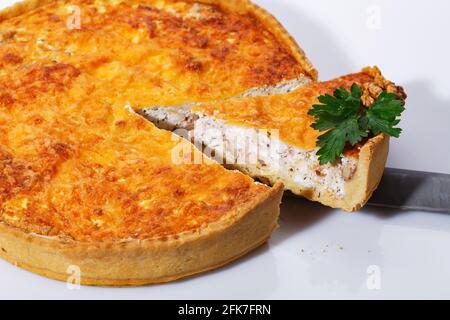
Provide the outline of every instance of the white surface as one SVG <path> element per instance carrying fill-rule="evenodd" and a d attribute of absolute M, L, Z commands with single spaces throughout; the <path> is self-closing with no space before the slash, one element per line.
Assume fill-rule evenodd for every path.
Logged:
<path fill-rule="evenodd" d="M 269 245 L 225 268 L 205 275 L 170 284 L 150 287 L 122 289 L 110 289 L 83 287 L 79 290 L 68 290 L 66 284 L 43 278 L 14 267 L 5 262 L 0 261 L 0 298 L 46 298 L 69 299 L 81 298 L 120 299 L 244 299 L 361 298 L 450 298 L 450 216 L 418 212 L 400 212 L 368 208 L 354 215 L 349 215 L 300 200 L 289 200 L 283 205 L 281 225 Z M 404 85 L 410 97 L 402 124 L 405 130 L 402 139 L 393 142 L 389 163 L 393 167 L 450 173 L 450 81 L 448 76 L 450 72 L 450 47 L 446 35 L 450 29 L 450 2 L 446 0 L 421 1 L 417 0 L 258 0 L 257 2 L 275 14 L 300 43 L 321 74 L 323 80 L 358 70 L 367 64 L 377 64 L 388 77 Z M 381 290 L 370 290 L 366 283 L 369 276 L 366 272 L 371 265 L 381 272 Z M 381 12 L 379 25 L 367 14 Z M 0 7 L 5 7 L 15 1 L 2 0 Z"/>

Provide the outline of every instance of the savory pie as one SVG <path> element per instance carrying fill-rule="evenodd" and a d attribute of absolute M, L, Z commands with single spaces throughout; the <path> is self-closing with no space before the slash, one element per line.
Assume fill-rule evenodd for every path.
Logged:
<path fill-rule="evenodd" d="M 302 101 L 302 90 L 317 94 L 317 73 L 299 47 L 270 14 L 246 0 L 26 0 L 0 12 L 0 256 L 18 266 L 55 279 L 67 280 L 73 267 L 79 268 L 81 284 L 114 286 L 137 285 L 166 282 L 222 266 L 266 242 L 276 226 L 284 185 L 269 178 L 274 187 L 268 187 L 237 171 L 228 171 L 189 142 L 167 130 L 160 129 L 135 112 L 147 107 L 170 109 L 175 106 L 198 106 L 203 103 L 220 111 L 222 101 L 235 97 L 242 97 L 229 103 L 237 109 L 232 115 L 241 125 L 259 103 L 264 112 L 272 113 L 266 104 L 273 102 L 276 109 L 291 101 Z M 361 172 L 364 191 L 373 190 L 383 170 L 388 140 L 380 135 L 361 147 L 356 175 Z M 306 150 L 311 150 L 315 133 L 305 128 L 306 141 L 286 141 Z M 331 205 L 342 206 L 338 203 L 322 201 Z M 278 118 L 274 117 L 271 124 L 277 125 Z M 299 193 L 307 197 L 302 186 Z M 366 81 L 361 74 L 356 80 Z M 200 110 L 207 116 L 209 109 Z M 257 120 L 250 125 L 258 127 Z"/>
<path fill-rule="evenodd" d="M 23 1 L 0 14 L 0 256 L 14 264 L 43 275 L 62 280 L 68 279 L 67 269 L 73 265 L 81 269 L 81 283 L 96 285 L 137 285 L 168 281 L 218 267 L 265 243 L 276 226 L 283 187 L 280 183 L 271 189 L 240 173 L 226 170 L 215 162 L 206 159 L 187 142 L 166 131 L 160 130 L 129 109 L 150 105 L 168 105 L 228 98 L 257 87 L 292 81 L 308 82 L 316 79 L 316 73 L 299 48 L 271 15 L 247 1 L 171 1 L 151 0 L 129 1 L 87 0 L 57 1 Z M 178 157 L 173 149 L 193 150 Z"/>

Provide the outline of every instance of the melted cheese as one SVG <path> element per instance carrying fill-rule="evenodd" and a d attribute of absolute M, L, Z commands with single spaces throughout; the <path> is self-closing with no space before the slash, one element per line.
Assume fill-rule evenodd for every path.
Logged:
<path fill-rule="evenodd" d="M 83 77 L 88 76 L 99 86 L 108 86 L 114 94 L 109 97 L 111 103 L 123 104 L 129 101 L 135 109 L 151 105 L 175 105 L 187 102 L 205 101 L 233 96 L 255 87 L 274 84 L 284 80 L 294 79 L 303 74 L 309 76 L 290 52 L 252 15 L 227 12 L 215 5 L 202 5 L 190 2 L 163 0 L 118 1 L 100 0 L 76 0 L 72 1 L 58 1 L 21 16 L 0 23 L 0 74 L 12 73 L 19 65 L 27 65 L 40 61 L 63 63 L 69 64 L 79 69 Z"/>
<path fill-rule="evenodd" d="M 43 67 L 23 71 L 18 79 L 20 83 L 14 92 L 13 103 L 0 105 L 0 219 L 11 225 L 42 235 L 61 235 L 82 241 L 135 238 L 140 239 L 169 236 L 195 230 L 223 217 L 259 194 L 267 192 L 268 188 L 254 183 L 250 178 L 240 174 L 227 171 L 217 164 L 205 160 L 197 164 L 174 164 L 172 151 L 181 144 L 191 150 L 192 146 L 168 132 L 159 130 L 143 119 L 123 107 L 113 106 L 106 102 L 100 103 L 102 94 L 89 95 L 82 90 L 86 84 L 71 67 L 58 65 L 49 71 Z M 31 72 L 39 74 L 32 82 L 28 76 Z M 46 88 L 39 87 L 43 80 Z M 8 82 L 0 82 L 2 87 Z M 46 93 L 52 94 L 43 99 Z"/>

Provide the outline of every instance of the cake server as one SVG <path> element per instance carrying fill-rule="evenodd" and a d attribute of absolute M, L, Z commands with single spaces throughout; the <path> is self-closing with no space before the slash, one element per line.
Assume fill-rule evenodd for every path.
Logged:
<path fill-rule="evenodd" d="M 397 208 L 405 210 L 411 210 L 450 213 L 450 174 L 444 174 L 425 172 L 397 169 L 387 168 L 380 184 L 368 204 L 375 206 Z"/>

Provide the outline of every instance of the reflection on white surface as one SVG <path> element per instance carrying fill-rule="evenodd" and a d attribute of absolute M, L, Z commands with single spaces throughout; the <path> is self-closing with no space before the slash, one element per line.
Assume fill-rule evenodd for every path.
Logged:
<path fill-rule="evenodd" d="M 286 274 L 291 274 L 293 279 L 298 279 L 292 289 L 292 296 L 304 298 L 357 298 L 368 297 L 375 298 L 418 297 L 427 298 L 450 297 L 450 289 L 446 284 L 450 283 L 450 255 L 447 249 L 450 237 L 450 216 L 429 213 L 401 212 L 368 208 L 356 214 L 346 214 L 336 211 L 326 214 L 319 211 L 321 207 L 311 204 L 307 204 L 297 200 L 288 200 L 285 205 L 282 226 L 300 224 L 304 221 L 313 221 L 308 226 L 297 234 L 291 235 L 283 246 L 284 257 L 280 254 L 278 261 L 292 261 L 293 253 L 297 255 L 294 266 L 290 265 L 289 270 L 280 271 Z M 371 290 L 367 286 L 368 270 L 369 266 L 378 266 L 381 271 L 381 290 Z M 311 220 L 311 215 L 317 215 L 319 220 Z M 281 232 L 275 235 L 275 241 L 282 236 Z M 306 216 L 303 220 L 298 216 Z"/>
<path fill-rule="evenodd" d="M 431 298 L 436 299 L 440 297 L 450 297 L 450 290 L 448 286 L 450 283 L 450 254 L 448 248 L 450 233 L 450 224 L 446 221 L 447 231 L 438 231 L 426 228 L 394 226 L 389 225 L 383 228 L 380 243 L 384 252 L 384 257 L 387 266 L 384 271 L 383 280 L 385 284 L 385 290 L 393 293 L 398 292 L 398 296 L 413 298 L 419 295 L 425 298 Z M 401 294 L 396 288 L 402 288 Z"/>
<path fill-rule="evenodd" d="M 372 298 L 450 298 L 450 256 L 448 248 L 450 241 L 450 216 L 417 212 L 399 212 L 369 207 L 356 214 L 346 214 L 301 200 L 285 199 L 280 225 L 269 245 L 222 269 L 200 276 L 169 284 L 139 288 L 111 289 L 83 287 L 79 290 L 69 290 L 65 283 L 49 280 L 0 261 L 0 298 L 22 298 L 179 299 L 229 299 Z M 447 16 L 450 9 L 450 2 L 443 0 L 428 1 L 412 0 L 345 0 L 345 7 L 343 1 L 327 0 L 258 0 L 257 2 L 276 15 L 300 43 L 320 72 L 322 79 L 328 79 L 357 70 L 365 65 L 378 64 L 387 76 L 406 86 L 409 98 L 402 124 L 404 134 L 401 140 L 393 140 L 389 165 L 394 167 L 450 173 L 450 150 L 447 139 L 450 135 L 450 116 L 449 65 L 450 47 L 442 38 L 442 30 L 450 30 L 450 21 Z M 380 6 L 379 28 L 367 28 L 368 9 L 374 5 Z M 371 290 L 367 283 L 371 266 L 380 267 L 380 290 Z M 2 0 L 0 8 L 15 2 Z"/>

